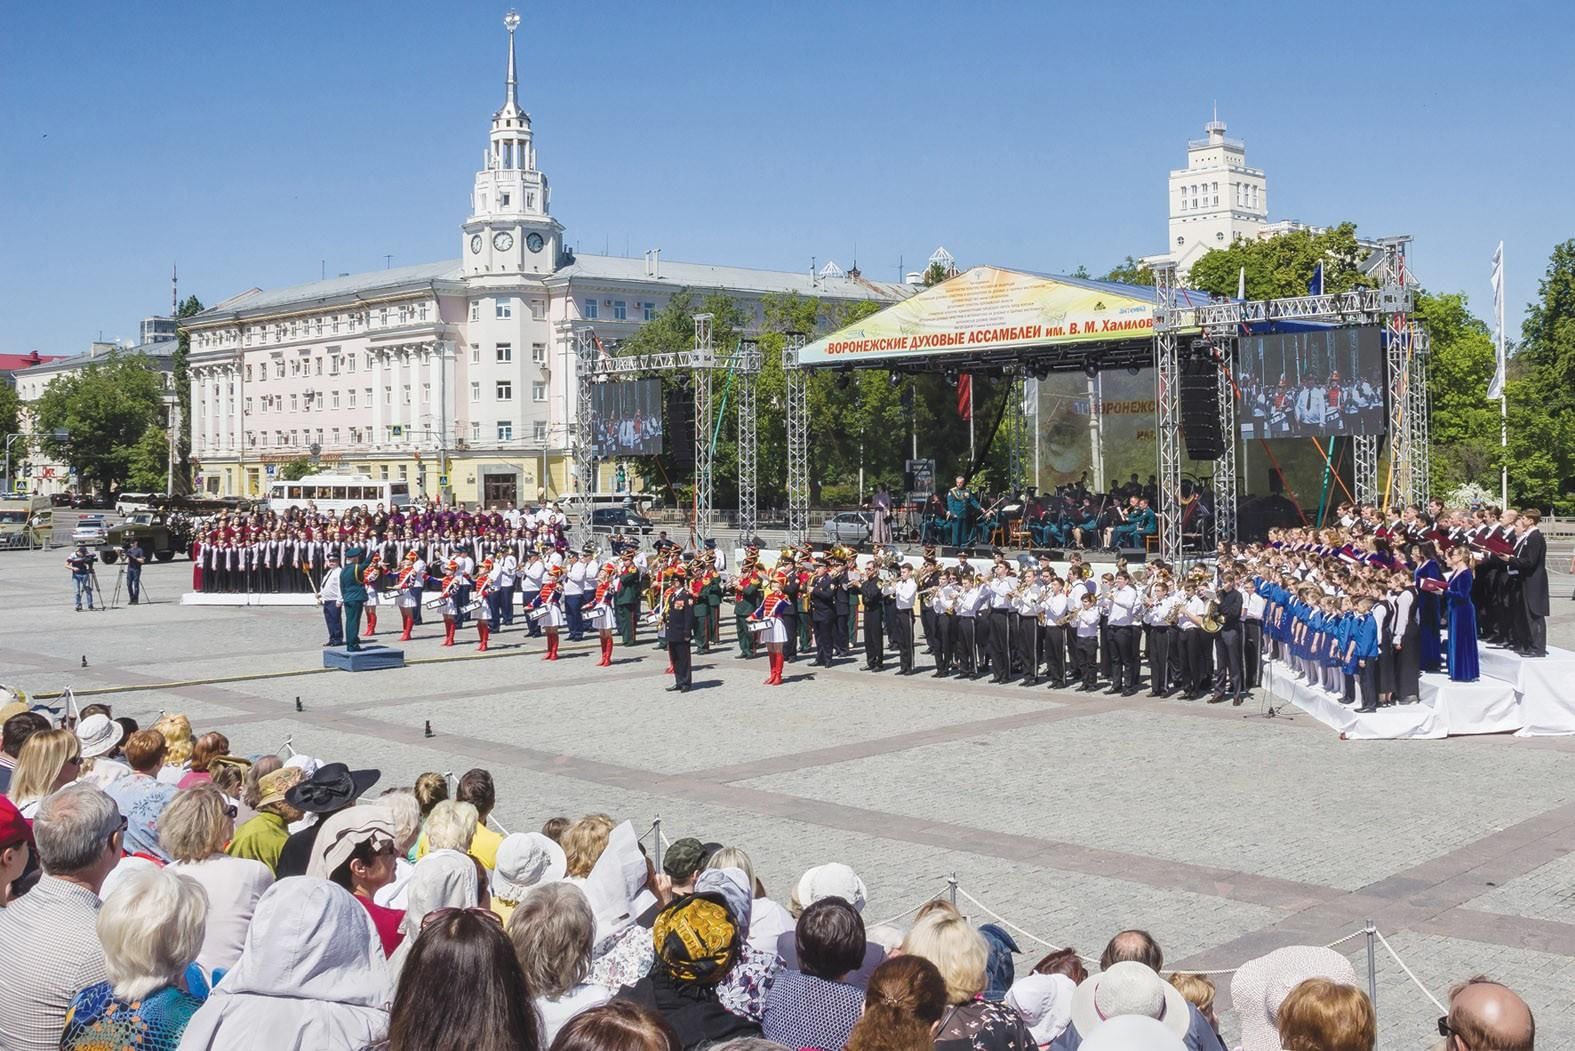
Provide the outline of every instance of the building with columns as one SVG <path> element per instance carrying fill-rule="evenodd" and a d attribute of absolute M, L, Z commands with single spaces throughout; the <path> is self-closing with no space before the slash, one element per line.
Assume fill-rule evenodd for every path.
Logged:
<path fill-rule="evenodd" d="M 563 225 L 551 213 L 550 184 L 538 165 L 531 117 L 519 106 L 515 48 L 518 15 L 509 14 L 505 100 L 492 117 L 484 156 L 459 233 L 460 258 L 236 295 L 182 322 L 191 339 L 191 453 L 198 487 L 215 495 L 260 495 L 278 464 L 315 454 L 324 467 L 411 481 L 413 492 L 467 503 L 520 501 L 566 493 L 573 485 L 576 332 L 589 326 L 604 343 L 627 338 L 681 292 L 728 294 L 756 329 L 762 324 L 765 297 L 790 292 L 832 304 L 903 299 L 913 286 L 869 281 L 856 271 L 785 272 L 663 261 L 659 249 L 639 259 L 579 254 L 567 248 Z"/>

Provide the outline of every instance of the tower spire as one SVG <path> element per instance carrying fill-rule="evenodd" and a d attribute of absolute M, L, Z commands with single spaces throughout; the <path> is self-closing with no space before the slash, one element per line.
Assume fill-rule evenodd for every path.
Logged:
<path fill-rule="evenodd" d="M 518 111 L 515 41 L 515 32 L 521 20 L 516 10 L 511 10 L 505 16 L 504 23 L 509 33 L 505 109 Z"/>

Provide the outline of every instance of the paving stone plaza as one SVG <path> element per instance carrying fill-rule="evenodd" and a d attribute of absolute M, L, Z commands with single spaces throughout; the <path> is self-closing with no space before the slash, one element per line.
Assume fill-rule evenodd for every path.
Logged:
<path fill-rule="evenodd" d="M 1308 716 L 1268 721 L 1245 709 L 866 673 L 852 659 L 829 671 L 789 664 L 787 686 L 764 689 L 765 660 L 736 660 L 733 647 L 696 660 L 696 690 L 669 695 L 663 657 L 650 643 L 616 651 L 614 668 L 594 668 L 594 644 L 568 645 L 556 664 L 519 627 L 495 637 L 489 655 L 474 657 L 475 631 L 455 650 L 440 649 L 441 625 L 428 623 L 406 647 L 410 667 L 356 675 L 319 670 L 324 628 L 317 609 L 181 607 L 192 574 L 186 561 L 150 566 L 143 578 L 153 604 L 76 614 L 62 551 L 6 552 L 0 588 L 0 680 L 45 695 L 67 686 L 147 725 L 162 711 L 186 712 L 197 731 L 222 729 L 238 754 L 294 750 L 382 770 L 382 785 L 409 784 L 419 772 L 489 767 L 498 782 L 497 822 L 512 832 L 538 828 L 547 817 L 605 811 L 645 831 L 658 816 L 665 836 L 693 835 L 747 848 L 768 891 L 780 901 L 804 867 L 833 859 L 853 864 L 871 889 L 866 920 L 884 920 L 948 890 L 946 876 L 955 872 L 962 906 L 979 923 L 995 914 L 1022 928 L 1020 972 L 1047 951 L 1035 938 L 1097 956 L 1110 934 L 1128 925 L 1150 929 L 1166 951 L 1166 968 L 1226 970 L 1281 944 L 1335 942 L 1372 920 L 1418 981 L 1442 999 L 1451 982 L 1481 972 L 1514 986 L 1537 1012 L 1541 1048 L 1575 1046 L 1575 738 L 1458 737 L 1440 741 L 1346 742 Z M 1438 1011 L 1379 944 L 1376 983 L 1381 1048 L 1430 1047 Z M 1575 628 L 1568 576 L 1555 576 L 1550 642 L 1569 647 Z M 1235 1040 L 1226 973 L 1216 975 L 1225 1037 Z M 1365 982 L 1366 939 L 1342 943 Z"/>

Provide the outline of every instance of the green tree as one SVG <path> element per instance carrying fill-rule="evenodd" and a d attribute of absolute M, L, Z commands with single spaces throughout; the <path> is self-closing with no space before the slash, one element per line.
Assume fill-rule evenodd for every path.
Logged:
<path fill-rule="evenodd" d="M 1102 276 L 1101 280 L 1131 285 L 1154 286 L 1154 274 L 1147 264 L 1135 259 L 1130 255 Z"/>
<path fill-rule="evenodd" d="M 181 426 L 177 435 L 177 461 L 174 473 L 174 483 L 177 493 L 189 493 L 191 473 L 189 460 L 190 448 L 191 415 L 189 358 L 190 354 L 190 336 L 183 326 L 178 331 L 176 351 L 172 355 L 173 373 L 172 377 L 180 409 Z M 189 318 L 205 308 L 194 294 L 180 304 L 176 313 L 176 319 Z"/>
<path fill-rule="evenodd" d="M 924 286 L 929 287 L 944 281 L 948 276 L 946 268 L 941 262 L 937 261 L 930 263 L 924 272 L 922 279 Z"/>
<path fill-rule="evenodd" d="M 291 481 L 298 480 L 312 473 L 314 469 L 309 457 L 301 456 L 288 461 L 280 465 L 278 469 L 278 478 L 283 481 Z"/>
<path fill-rule="evenodd" d="M 1575 239 L 1556 245 L 1539 288 L 1538 299 L 1528 306 L 1517 351 L 1511 363 L 1507 394 L 1509 405 L 1510 491 L 1513 500 L 1563 512 L 1575 511 Z"/>
<path fill-rule="evenodd" d="M 54 457 L 75 469 L 85 491 L 96 486 L 109 491 L 124 483 L 130 471 L 134 448 L 160 420 L 162 380 L 144 355 L 115 353 L 78 371 L 56 377 L 47 387 L 35 406 L 36 430 L 45 434 L 63 429 L 65 438 L 43 437 L 42 445 Z"/>
<path fill-rule="evenodd" d="M 129 452 L 127 464 L 126 487 L 132 491 L 161 492 L 165 490 L 168 479 L 169 442 L 167 429 L 157 423 L 148 426 Z"/>
<path fill-rule="evenodd" d="M 1500 459 L 1498 405 L 1485 398 L 1495 366 L 1494 343 L 1486 326 L 1468 311 L 1466 296 L 1461 293 L 1434 295 L 1423 292 L 1417 295 L 1416 314 L 1429 335 L 1428 388 L 1430 407 L 1430 493 L 1444 493 L 1470 482 L 1496 492 Z"/>
<path fill-rule="evenodd" d="M 10 383 L 0 380 L 0 441 L 3 441 L 3 436 L 17 433 L 20 429 L 20 402 L 15 388 Z"/>
<path fill-rule="evenodd" d="M 1359 266 L 1367 253 L 1357 244 L 1355 224 L 1345 223 L 1317 234 L 1307 230 L 1294 230 L 1265 240 L 1238 240 L 1224 248 L 1209 250 L 1192 267 L 1187 280 L 1191 287 L 1222 296 L 1236 296 L 1240 271 L 1245 268 L 1247 299 L 1255 300 L 1305 295 L 1317 265 L 1324 264 L 1324 292 L 1332 294 L 1373 285 L 1373 280 L 1362 273 Z"/>
<path fill-rule="evenodd" d="M 1083 279 L 1090 279 L 1091 275 L 1086 266 L 1080 263 L 1068 276 Z"/>

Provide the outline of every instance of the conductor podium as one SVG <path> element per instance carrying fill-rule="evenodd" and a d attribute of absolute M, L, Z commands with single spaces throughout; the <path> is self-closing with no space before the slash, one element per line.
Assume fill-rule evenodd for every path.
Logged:
<path fill-rule="evenodd" d="M 405 662 L 404 651 L 398 648 L 371 643 L 366 643 L 358 651 L 349 651 L 343 646 L 323 647 L 323 667 L 355 672 L 404 667 Z"/>

